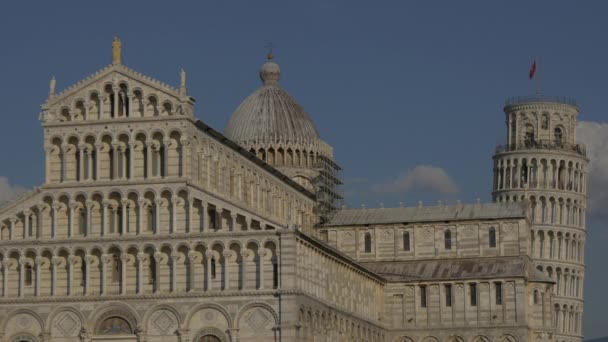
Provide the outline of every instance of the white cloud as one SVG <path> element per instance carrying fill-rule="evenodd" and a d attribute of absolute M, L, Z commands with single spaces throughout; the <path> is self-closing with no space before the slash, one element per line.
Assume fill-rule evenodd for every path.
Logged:
<path fill-rule="evenodd" d="M 608 123 L 588 122 L 583 121 L 578 123 L 577 132 L 577 136 L 578 140 L 586 145 L 587 149 L 587 155 L 590 160 L 587 189 L 589 197 L 588 206 L 588 214 L 591 216 L 608 216 L 607 207 L 608 209 Z"/>
<path fill-rule="evenodd" d="M 403 173 L 390 181 L 372 186 L 372 191 L 378 193 L 406 193 L 413 190 L 424 191 L 440 194 L 454 194 L 459 192 L 459 188 L 448 173 L 443 168 L 427 165 L 419 165 L 414 168 Z"/>
<path fill-rule="evenodd" d="M 7 177 L 0 176 L 0 204 L 13 199 L 17 196 L 25 192 L 25 188 L 17 185 L 11 185 Z"/>

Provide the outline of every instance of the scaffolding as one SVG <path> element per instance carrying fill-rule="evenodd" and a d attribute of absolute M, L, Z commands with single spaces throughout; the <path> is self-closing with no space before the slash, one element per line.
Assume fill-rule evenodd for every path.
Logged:
<path fill-rule="evenodd" d="M 343 195 L 341 191 L 343 183 L 341 174 L 342 168 L 332 159 L 323 155 L 319 155 L 316 159 L 315 168 L 319 175 L 312 181 L 316 188 L 317 206 L 317 213 L 321 218 L 321 222 L 325 222 L 327 219 L 329 214 L 342 206 L 343 202 Z"/>

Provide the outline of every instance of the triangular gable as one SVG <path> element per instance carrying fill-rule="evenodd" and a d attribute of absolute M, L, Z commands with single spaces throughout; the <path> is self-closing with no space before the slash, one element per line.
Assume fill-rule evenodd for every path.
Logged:
<path fill-rule="evenodd" d="M 116 80 L 119 81 L 126 79 L 135 83 L 131 85 L 143 86 L 154 89 L 154 91 L 164 93 L 165 96 L 173 97 L 177 100 L 181 98 L 179 89 L 129 68 L 121 64 L 111 64 L 78 82 L 68 87 L 61 92 L 55 95 L 51 95 L 45 104 L 50 107 L 62 103 L 69 104 L 72 97 L 78 97 L 80 92 L 87 89 L 91 86 L 109 78 L 110 75 L 116 75 Z"/>

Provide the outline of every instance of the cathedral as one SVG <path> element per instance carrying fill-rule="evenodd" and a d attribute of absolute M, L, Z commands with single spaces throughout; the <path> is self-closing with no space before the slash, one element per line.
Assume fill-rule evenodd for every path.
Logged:
<path fill-rule="evenodd" d="M 114 38 L 111 64 L 59 93 L 54 78 L 39 116 L 44 134 L 45 178 L 43 184 L 0 207 L 0 342 L 252 342 L 256 341 L 461 342 L 523 342 L 528 341 L 581 342 L 582 330 L 587 160 L 584 146 L 576 143 L 577 104 L 571 99 L 541 96 L 508 99 L 504 107 L 507 138 L 505 145 L 497 146 L 493 160 L 493 203 L 354 209 L 341 207 L 340 170 L 331 146 L 322 140 L 315 125 L 302 106 L 280 86 L 281 70 L 271 54 L 258 72 L 263 84 L 237 107 L 222 133 L 195 118 L 194 98 L 189 95 L 184 70 L 177 88 L 126 67 L 121 61 L 121 41 Z"/>

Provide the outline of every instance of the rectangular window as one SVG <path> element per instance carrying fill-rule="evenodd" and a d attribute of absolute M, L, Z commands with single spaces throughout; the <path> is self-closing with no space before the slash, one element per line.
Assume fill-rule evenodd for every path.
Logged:
<path fill-rule="evenodd" d="M 410 251 L 410 236 L 409 232 L 404 232 L 403 237 L 403 250 L 406 251 Z"/>
<path fill-rule="evenodd" d="M 495 283 L 495 301 L 496 305 L 502 305 L 502 285 L 500 282 L 496 282 L 498 283 Z"/>
<path fill-rule="evenodd" d="M 420 286 L 420 299 L 421 307 L 426 308 L 427 306 L 427 291 L 426 286 Z"/>
<path fill-rule="evenodd" d="M 477 304 L 477 289 L 476 284 L 471 284 L 469 285 L 470 289 L 470 306 L 476 306 Z"/>
<path fill-rule="evenodd" d="M 447 307 L 451 307 L 452 305 L 452 287 L 450 284 L 446 284 L 448 285 L 445 285 L 445 303 Z"/>

